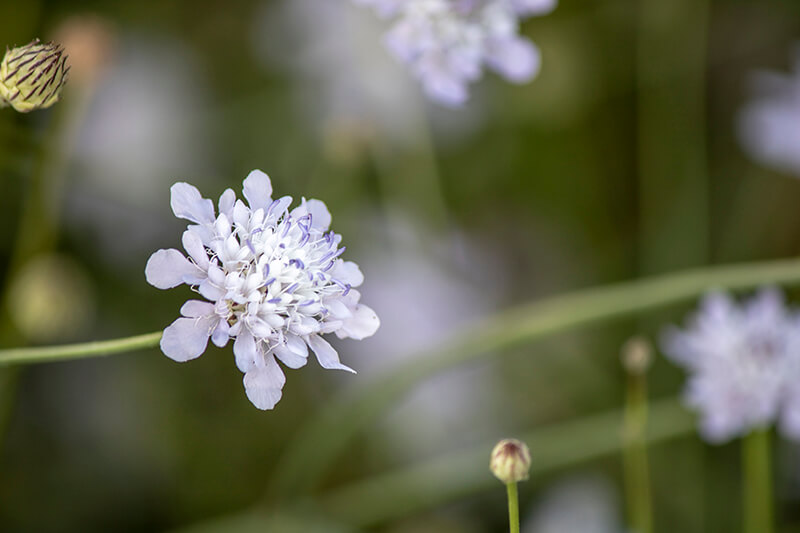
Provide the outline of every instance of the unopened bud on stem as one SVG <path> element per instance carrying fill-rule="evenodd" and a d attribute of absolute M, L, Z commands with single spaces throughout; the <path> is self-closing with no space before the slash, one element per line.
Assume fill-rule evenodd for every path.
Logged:
<path fill-rule="evenodd" d="M 503 439 L 494 448 L 491 454 L 490 463 L 490 469 L 496 477 L 506 484 L 527 480 L 531 462 L 531 457 L 530 452 L 526 444 L 516 439 Z"/>
<path fill-rule="evenodd" d="M 67 58 L 62 47 L 53 43 L 42 43 L 37 39 L 27 45 L 7 50 L 0 66 L 0 107 L 10 105 L 16 110 L 24 113 L 37 109 L 43 109 L 49 107 L 59 100 L 61 90 L 66 80 L 69 69 L 66 65 Z"/>

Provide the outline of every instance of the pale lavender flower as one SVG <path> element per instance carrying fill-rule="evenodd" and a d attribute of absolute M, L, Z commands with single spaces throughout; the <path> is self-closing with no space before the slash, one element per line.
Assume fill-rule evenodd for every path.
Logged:
<path fill-rule="evenodd" d="M 792 74 L 783 74 L 771 72 L 759 72 L 754 75 L 752 81 L 754 96 L 743 109 L 739 118 L 739 135 L 743 148 L 752 158 L 765 165 L 780 171 L 789 172 L 800 178 L 800 45 L 796 45 L 793 69 Z"/>
<path fill-rule="evenodd" d="M 701 433 L 709 441 L 720 442 L 778 422 L 783 433 L 790 438 L 800 439 L 800 313 L 785 308 L 781 292 L 766 288 L 740 307 L 725 293 L 711 293 L 703 299 L 699 312 L 692 317 L 686 330 L 669 329 L 664 337 L 663 348 L 667 355 L 691 373 L 685 391 L 685 402 L 701 413 Z"/>
<path fill-rule="evenodd" d="M 392 54 L 408 65 L 421 83 L 426 94 L 435 101 L 448 106 L 459 106 L 468 99 L 468 85 L 481 77 L 483 67 L 487 66 L 512 82 L 525 83 L 537 76 L 540 66 L 540 53 L 535 45 L 519 35 L 520 18 L 550 12 L 555 6 L 557 0 L 406 0 L 402 2 L 389 0 L 354 0 L 358 3 L 372 5 L 381 16 L 397 18 L 386 36 L 386 44 Z"/>
<path fill-rule="evenodd" d="M 375 333 L 380 322 L 373 310 L 359 302 L 360 294 L 355 288 L 363 282 L 363 275 L 355 263 L 342 260 L 341 236 L 328 230 L 332 218 L 323 202 L 303 199 L 299 206 L 289 211 L 292 198 L 287 196 L 273 200 L 271 183 L 267 175 L 256 169 L 244 181 L 243 192 L 248 204 L 237 199 L 230 188 L 219 199 L 219 215 L 215 214 L 211 200 L 203 199 L 196 188 L 186 183 L 177 183 L 171 187 L 171 206 L 176 216 L 193 222 L 183 234 L 183 246 L 188 256 L 175 249 L 159 250 L 150 257 L 146 267 L 146 280 L 156 288 L 167 289 L 184 283 L 193 287 L 208 301 L 188 300 L 181 309 L 182 317 L 167 327 L 161 340 L 162 352 L 179 363 L 199 357 L 205 350 L 209 339 L 220 348 L 233 338 L 236 364 L 244 374 L 244 384 L 248 398 L 258 409 L 271 409 L 279 401 L 285 377 L 275 358 L 291 369 L 306 365 L 309 347 L 314 352 L 321 367 L 354 371 L 341 363 L 336 351 L 321 335 L 334 332 L 339 338 L 363 339 Z"/>

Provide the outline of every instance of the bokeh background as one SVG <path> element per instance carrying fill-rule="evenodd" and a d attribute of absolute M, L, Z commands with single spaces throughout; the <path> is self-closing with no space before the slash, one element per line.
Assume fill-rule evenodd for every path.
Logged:
<path fill-rule="evenodd" d="M 371 11 L 342 0 L 268 0 L 131 2 L 6 0 L 0 3 L 0 46 L 22 45 L 37 36 L 66 44 L 73 68 L 62 102 L 47 111 L 23 115 L 0 110 L 0 270 L 4 275 L 2 334 L 4 347 L 114 338 L 162 329 L 174 319 L 190 290 L 158 291 L 144 281 L 144 265 L 153 250 L 177 246 L 184 226 L 169 210 L 169 186 L 187 180 L 213 199 L 258 167 L 269 174 L 277 193 L 325 200 L 347 247 L 346 258 L 358 262 L 366 276 L 362 300 L 378 312 L 383 326 L 372 339 L 336 343 L 344 362 L 359 371 L 358 377 L 321 370 L 314 361 L 300 371 L 288 370 L 283 398 L 274 411 L 260 412 L 247 401 L 230 349 L 210 348 L 200 360 L 178 365 L 155 349 L 102 358 L 0 370 L 0 531 L 161 531 L 191 527 L 205 530 L 313 531 L 310 525 L 296 525 L 281 496 L 266 491 L 286 452 L 307 421 L 335 397 L 361 387 L 499 310 L 570 290 L 700 265 L 793 256 L 800 244 L 799 166 L 764 154 L 758 120 L 747 118 L 758 101 L 777 92 L 764 72 L 789 78 L 800 54 L 800 3 L 788 0 L 563 0 L 553 14 L 525 21 L 522 31 L 542 48 L 543 70 L 533 83 L 516 87 L 487 72 L 464 108 L 449 109 L 426 102 L 413 78 L 380 45 L 385 26 Z M 499 351 L 424 380 L 352 440 L 312 495 L 290 498 L 321 531 L 451 532 L 505 531 L 507 520 L 503 488 L 484 467 L 494 441 L 545 427 L 565 427 L 623 406 L 625 377 L 618 358 L 623 342 L 639 333 L 656 343 L 663 324 L 681 321 L 689 303 Z M 739 528 L 739 444 L 708 446 L 690 428 L 650 448 L 656 522 L 660 531 L 730 531 Z M 624 532 L 621 457 L 613 451 L 591 455 L 595 442 L 620 433 L 612 417 L 577 441 L 568 430 L 555 447 L 586 449 L 588 458 L 545 469 L 521 486 L 523 528 L 528 532 Z M 486 450 L 480 487 L 413 506 L 358 524 L 358 501 L 324 500 L 324 494 L 357 481 L 426 461 L 456 456 L 466 450 Z M 777 510 L 784 531 L 800 531 L 800 455 L 795 445 L 779 440 L 775 460 Z M 681 390 L 683 373 L 658 356 L 649 375 L 651 399 L 675 398 Z M 790 154 L 800 146 L 789 128 L 774 134 Z"/>

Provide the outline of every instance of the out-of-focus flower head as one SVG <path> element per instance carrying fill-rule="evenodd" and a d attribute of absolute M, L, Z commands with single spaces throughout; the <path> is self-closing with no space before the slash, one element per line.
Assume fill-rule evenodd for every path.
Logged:
<path fill-rule="evenodd" d="M 741 112 L 739 118 L 739 138 L 744 149 L 751 157 L 762 164 L 777 170 L 791 173 L 800 178 L 800 44 L 796 46 L 793 73 L 783 74 L 772 72 L 757 72 L 753 77 L 752 82 L 754 95 Z"/>
<path fill-rule="evenodd" d="M 67 79 L 69 70 L 63 48 L 55 43 L 42 43 L 37 38 L 26 45 L 7 50 L 0 66 L 0 107 L 10 106 L 19 112 L 25 113 L 38 109 L 48 108 L 59 100 L 62 88 Z"/>
<path fill-rule="evenodd" d="M 459 106 L 468 100 L 468 85 L 481 77 L 483 67 L 487 66 L 511 82 L 525 83 L 537 76 L 540 66 L 540 52 L 533 43 L 519 35 L 519 24 L 522 17 L 548 13 L 555 8 L 556 0 L 374 0 L 354 0 L 360 4 L 372 5 L 381 16 L 395 20 L 386 37 L 386 45 L 394 56 L 408 64 L 430 98 L 446 106 Z"/>
<path fill-rule="evenodd" d="M 685 391 L 685 402 L 701 414 L 701 433 L 709 441 L 720 442 L 778 422 L 783 434 L 794 439 L 800 439 L 800 314 L 785 307 L 781 293 L 774 289 L 765 289 L 740 306 L 724 293 L 711 293 L 704 298 L 698 311 L 690 320 L 686 330 L 671 328 L 664 334 L 663 349 L 670 358 L 691 372 Z"/>
<path fill-rule="evenodd" d="M 321 335 L 334 332 L 339 338 L 363 339 L 374 334 L 380 323 L 373 309 L 359 303 L 360 295 L 355 288 L 363 282 L 363 275 L 355 263 L 339 259 L 345 248 L 340 248 L 341 236 L 329 230 L 331 217 L 324 203 L 318 200 L 303 200 L 299 206 L 289 211 L 292 198 L 288 196 L 273 200 L 271 182 L 264 172 L 254 170 L 244 181 L 243 192 L 248 204 L 237 199 L 230 188 L 219 199 L 219 214 L 215 215 L 212 200 L 204 199 L 196 188 L 186 183 L 177 183 L 171 187 L 171 206 L 176 216 L 193 222 L 183 234 L 183 245 L 189 258 L 176 249 L 160 250 L 151 256 L 146 267 L 147 282 L 158 288 L 167 289 L 184 283 L 195 287 L 208 302 L 189 299 L 181 309 L 182 316 L 165 329 L 161 342 L 162 352 L 179 363 L 199 357 L 205 351 L 209 338 L 220 348 L 235 338 L 233 349 L 238 367 L 244 374 L 244 384 L 248 398 L 258 409 L 271 409 L 280 399 L 285 378 L 276 358 L 292 369 L 305 366 L 310 347 L 323 368 L 353 371 L 340 362 L 337 352 Z"/>

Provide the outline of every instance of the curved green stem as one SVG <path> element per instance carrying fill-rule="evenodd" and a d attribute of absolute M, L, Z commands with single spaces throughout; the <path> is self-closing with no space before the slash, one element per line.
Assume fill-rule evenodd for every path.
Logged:
<path fill-rule="evenodd" d="M 57 346 L 22 348 L 16 348 L 0 350 L 0 366 L 13 364 L 34 363 L 69 360 L 82 358 L 102 356 L 138 350 L 157 346 L 163 333 L 159 331 L 125 338 Z"/>
<path fill-rule="evenodd" d="M 351 440 L 405 393 L 422 380 L 452 366 L 475 359 L 492 351 L 520 344 L 580 326 L 614 318 L 626 316 L 694 298 L 712 288 L 747 289 L 766 284 L 800 284 L 800 260 L 792 259 L 727 266 L 708 267 L 583 290 L 549 298 L 514 308 L 473 325 L 454 335 L 435 349 L 423 353 L 358 390 L 350 389 L 318 410 L 287 445 L 284 454 L 276 462 L 277 467 L 267 491 L 267 500 L 289 498 L 312 489 Z"/>

